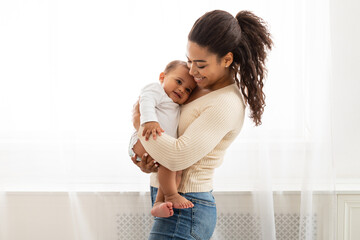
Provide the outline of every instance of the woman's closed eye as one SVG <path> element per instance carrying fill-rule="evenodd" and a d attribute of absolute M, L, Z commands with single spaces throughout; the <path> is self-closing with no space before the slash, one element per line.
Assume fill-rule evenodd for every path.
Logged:
<path fill-rule="evenodd" d="M 196 68 L 200 69 L 204 69 L 207 65 L 201 66 L 195 65 Z M 191 67 L 192 62 L 188 61 L 187 64 L 190 69 Z"/>

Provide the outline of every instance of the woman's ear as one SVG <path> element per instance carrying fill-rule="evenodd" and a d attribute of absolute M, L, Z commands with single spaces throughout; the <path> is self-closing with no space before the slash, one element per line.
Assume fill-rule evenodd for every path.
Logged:
<path fill-rule="evenodd" d="M 163 84 L 164 80 L 165 74 L 164 72 L 161 72 L 159 78 L 160 83 Z"/>
<path fill-rule="evenodd" d="M 233 61 L 233 54 L 232 52 L 228 52 L 223 58 L 223 61 L 221 61 L 225 64 L 224 65 L 226 68 L 230 66 Z"/>

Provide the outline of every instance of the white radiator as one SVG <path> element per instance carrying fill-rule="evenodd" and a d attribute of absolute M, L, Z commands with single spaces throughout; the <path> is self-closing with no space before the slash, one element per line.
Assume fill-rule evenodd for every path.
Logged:
<path fill-rule="evenodd" d="M 258 240 L 267 239 L 262 237 L 260 218 L 250 213 L 218 213 L 217 225 L 212 240 Z M 292 214 L 275 214 L 276 240 L 294 240 L 309 239 L 316 240 L 317 230 L 317 219 L 316 214 L 303 220 L 302 218 L 303 223 L 300 225 L 300 218 L 299 214 Z M 149 214 L 129 214 L 120 213 L 116 214 L 117 236 L 116 240 L 138 240 L 147 239 L 150 231 L 153 220 L 153 217 Z M 299 232 L 300 226 L 311 226 L 313 228 L 309 231 L 305 231 L 304 227 Z M 302 238 L 298 238 L 301 234 Z M 306 236 L 310 234 L 312 236 Z"/>

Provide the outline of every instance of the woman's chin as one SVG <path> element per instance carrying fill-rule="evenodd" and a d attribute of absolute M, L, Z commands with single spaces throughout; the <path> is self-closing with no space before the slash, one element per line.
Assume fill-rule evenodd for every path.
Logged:
<path fill-rule="evenodd" d="M 197 86 L 201 87 L 202 88 L 206 88 L 207 86 L 207 85 L 206 81 L 202 80 L 202 81 L 197 82 Z"/>

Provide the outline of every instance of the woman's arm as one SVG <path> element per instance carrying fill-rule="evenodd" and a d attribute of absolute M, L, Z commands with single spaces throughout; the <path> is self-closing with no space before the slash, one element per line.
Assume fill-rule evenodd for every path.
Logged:
<path fill-rule="evenodd" d="M 138 136 L 146 151 L 162 165 L 173 171 L 177 171 L 185 169 L 189 167 L 211 152 L 224 137 L 228 133 L 237 127 L 241 128 L 243 122 L 244 110 L 245 109 L 231 101 L 225 100 L 221 102 L 221 99 L 216 101 L 213 105 L 209 106 L 191 123 L 182 136 L 177 139 L 173 138 L 166 134 L 158 137 L 156 141 L 150 138 L 147 142 L 139 133 Z M 140 127 L 139 132 L 142 132 L 142 127 Z"/>

